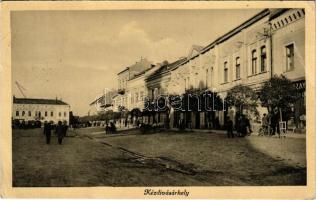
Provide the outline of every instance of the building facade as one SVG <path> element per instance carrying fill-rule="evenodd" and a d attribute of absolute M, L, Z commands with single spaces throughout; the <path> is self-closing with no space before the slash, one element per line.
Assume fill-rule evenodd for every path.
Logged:
<path fill-rule="evenodd" d="M 121 106 L 130 111 L 136 108 L 141 110 L 144 106 L 139 104 L 139 100 L 145 97 L 152 103 L 156 103 L 158 97 L 170 95 L 184 95 L 187 91 L 204 90 L 215 92 L 221 99 L 225 99 L 229 90 L 238 85 L 243 85 L 251 87 L 255 91 L 259 91 L 265 82 L 275 75 L 283 75 L 290 79 L 293 83 L 301 92 L 301 97 L 293 106 L 293 111 L 295 114 L 294 121 L 298 121 L 300 116 L 305 114 L 305 14 L 304 9 L 265 9 L 254 16 L 212 42 L 204 47 L 194 45 L 188 55 L 172 63 L 165 62 L 156 65 L 155 69 L 151 70 L 151 64 L 147 61 L 143 65 L 141 59 L 134 71 L 133 65 L 125 69 L 118 74 L 118 83 L 119 81 L 118 94 L 113 99 L 115 103 L 115 107 Z M 219 125 L 224 125 L 227 114 L 233 119 L 236 112 L 234 108 L 227 108 L 221 111 L 211 112 L 207 111 L 175 112 L 169 107 L 168 113 L 155 113 L 151 118 L 146 115 L 145 120 L 148 123 L 158 123 L 167 120 L 171 127 L 176 127 L 178 121 L 183 120 L 190 123 L 190 127 L 195 128 L 211 128 L 210 121 L 218 120 Z M 260 114 L 267 113 L 267 108 L 259 106 L 258 110 Z"/>
<path fill-rule="evenodd" d="M 22 98 L 18 98 L 14 97 L 13 99 L 12 116 L 13 120 L 17 120 L 26 122 L 29 121 L 53 122 L 56 124 L 60 121 L 65 122 L 69 125 L 69 119 L 70 105 L 60 100 L 56 99 L 38 99 Z"/>

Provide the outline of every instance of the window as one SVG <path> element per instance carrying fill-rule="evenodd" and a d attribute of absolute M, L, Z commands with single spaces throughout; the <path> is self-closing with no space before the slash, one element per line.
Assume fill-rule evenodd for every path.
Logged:
<path fill-rule="evenodd" d="M 290 15 L 289 17 L 290 21 L 292 21 L 292 17 Z"/>
<path fill-rule="evenodd" d="M 52 118 L 54 114 L 52 110 L 51 112 L 51 116 Z"/>
<path fill-rule="evenodd" d="M 66 111 L 65 113 L 64 111 L 64 117 L 68 116 L 67 115 Z"/>
<path fill-rule="evenodd" d="M 16 116 L 19 116 L 19 111 L 16 111 Z"/>
<path fill-rule="evenodd" d="M 61 117 L 61 112 L 59 112 L 59 117 Z"/>
<path fill-rule="evenodd" d="M 209 72 L 207 68 L 206 70 L 206 77 L 205 84 L 207 88 L 208 86 L 208 76 Z"/>
<path fill-rule="evenodd" d="M 25 111 L 22 111 L 22 116 L 25 116 Z"/>
<path fill-rule="evenodd" d="M 267 47 L 263 46 L 261 48 L 261 72 L 265 72 L 267 67 L 267 61 L 266 48 Z"/>
<path fill-rule="evenodd" d="M 45 112 L 45 116 L 46 118 L 48 114 L 46 110 Z"/>
<path fill-rule="evenodd" d="M 39 110 L 38 115 L 38 117 L 41 117 L 41 112 Z"/>
<path fill-rule="evenodd" d="M 298 19 L 297 18 L 295 14 L 294 12 L 293 15 L 294 19 Z"/>
<path fill-rule="evenodd" d="M 227 62 L 224 62 L 224 83 L 227 83 L 228 81 L 228 67 Z"/>
<path fill-rule="evenodd" d="M 251 64 L 252 62 L 251 67 L 251 74 L 253 75 L 257 73 L 257 54 L 256 50 L 253 50 L 252 53 L 252 60 Z"/>
<path fill-rule="evenodd" d="M 240 57 L 237 57 L 236 60 L 236 80 L 240 79 Z"/>
<path fill-rule="evenodd" d="M 31 116 L 31 111 L 28 111 L 28 116 Z"/>
<path fill-rule="evenodd" d="M 286 71 L 290 71 L 294 69 L 294 44 L 290 44 L 286 46 Z"/>

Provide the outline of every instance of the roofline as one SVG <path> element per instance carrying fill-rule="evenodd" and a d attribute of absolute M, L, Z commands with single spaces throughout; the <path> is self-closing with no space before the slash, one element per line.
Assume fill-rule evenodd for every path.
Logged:
<path fill-rule="evenodd" d="M 215 45 L 223 42 L 235 35 L 245 28 L 246 28 L 262 19 L 271 13 L 269 9 L 265 9 L 263 10 L 247 20 L 238 26 L 229 31 L 225 34 L 219 37 L 214 41 L 205 47 L 201 50 L 201 53 L 203 53 L 215 46 Z"/>
<path fill-rule="evenodd" d="M 103 95 L 101 96 L 95 100 L 91 103 L 89 105 L 91 106 L 92 105 L 99 100 L 105 96 Z"/>
<path fill-rule="evenodd" d="M 59 99 L 52 99 L 36 98 L 23 98 L 15 97 L 14 95 L 13 100 L 14 105 L 15 104 L 37 104 L 50 105 L 50 104 L 36 103 L 24 103 L 14 102 L 16 99 L 23 100 L 45 100 L 56 101 L 56 100 L 64 104 L 51 104 L 52 105 L 66 105 L 70 106 L 69 104 Z"/>
<path fill-rule="evenodd" d="M 126 67 L 124 70 L 120 71 L 117 75 L 118 75 L 130 69 L 128 68 L 130 67 Z"/>
<path fill-rule="evenodd" d="M 270 14 L 270 10 L 268 9 L 264 9 L 238 26 L 229 31 L 223 35 L 219 37 L 212 42 L 206 46 L 196 55 L 188 59 L 183 62 L 178 64 L 175 68 L 172 69 L 172 71 L 176 69 L 180 66 L 199 56 L 201 54 L 203 54 L 214 47 L 216 45 L 225 41 L 238 33 L 243 29 L 248 27 L 253 24 Z"/>

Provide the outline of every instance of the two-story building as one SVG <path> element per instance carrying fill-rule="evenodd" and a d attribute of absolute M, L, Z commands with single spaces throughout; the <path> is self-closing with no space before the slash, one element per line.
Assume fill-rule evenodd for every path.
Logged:
<path fill-rule="evenodd" d="M 19 120 L 20 122 L 24 121 L 26 123 L 29 121 L 54 122 L 56 125 L 59 121 L 69 123 L 69 119 L 70 105 L 58 99 L 41 99 L 23 98 L 19 98 L 13 97 L 12 116 L 13 120 Z"/>

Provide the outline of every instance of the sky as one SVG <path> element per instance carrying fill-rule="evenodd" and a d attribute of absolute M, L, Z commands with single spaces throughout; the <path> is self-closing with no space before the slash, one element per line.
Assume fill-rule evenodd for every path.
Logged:
<path fill-rule="evenodd" d="M 23 86 L 26 97 L 31 98 L 58 98 L 68 103 L 75 115 L 85 116 L 89 111 L 89 104 L 101 94 L 105 88 L 117 88 L 117 73 L 144 57 L 155 64 L 167 60 L 171 62 L 188 55 L 192 45 L 198 45 L 205 46 L 259 12 L 259 9 L 223 10 L 207 9 L 209 10 L 115 10 L 83 11 L 17 11 L 11 12 L 11 33 L 12 93 L 17 97 L 23 97 L 16 85 L 16 81 Z"/>

